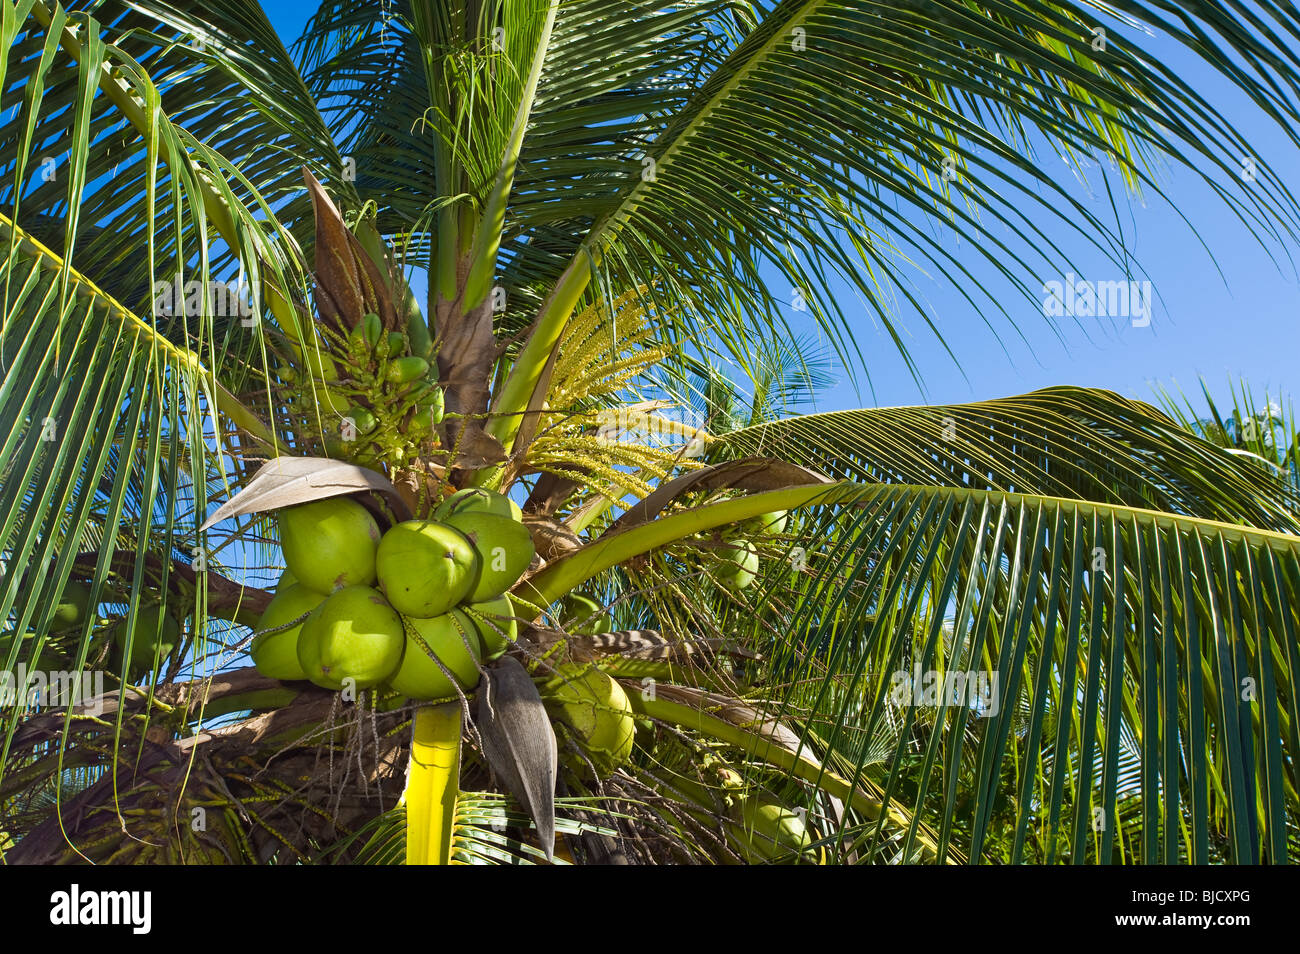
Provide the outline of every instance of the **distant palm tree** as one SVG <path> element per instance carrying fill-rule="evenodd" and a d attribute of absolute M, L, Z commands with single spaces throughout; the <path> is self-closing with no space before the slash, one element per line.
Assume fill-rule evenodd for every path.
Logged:
<path fill-rule="evenodd" d="M 9 862 L 505 861 L 556 856 L 581 861 L 1278 862 L 1300 858 L 1300 510 L 1294 485 L 1191 433 L 1152 406 L 1076 386 L 966 405 L 793 414 L 821 381 L 821 353 L 800 336 L 811 325 L 846 368 L 870 367 L 870 343 L 842 302 L 847 288 L 902 350 L 902 317 L 918 304 L 906 277 L 917 263 L 968 298 L 970 316 L 1042 313 L 1041 276 L 1071 269 L 1054 235 L 1072 229 L 1130 274 L 1123 242 L 1055 180 L 1056 160 L 1109 163 L 1124 186 L 1160 192 L 1146 170 L 1165 160 L 1203 177 L 1263 239 L 1294 240 L 1299 208 L 1283 180 L 1148 42 L 1198 58 L 1300 142 L 1300 17 L 1291 3 L 1125 2 L 456 0 L 323 3 L 292 53 L 248 0 L 100 2 L 71 13 L 49 0 L 0 0 L 6 54 L 0 86 L 0 319 L 0 609 L 3 669 L 110 670 L 109 691 L 77 709 L 53 701 L 6 708 L 0 777 L 0 851 Z M 213 513 L 270 458 L 331 458 L 372 471 L 337 469 L 385 519 L 426 514 L 455 487 L 496 487 L 520 501 L 540 559 L 512 591 L 523 624 L 516 647 L 486 669 L 471 710 L 458 699 L 415 707 L 383 690 L 359 698 L 259 675 L 244 655 L 282 564 L 273 520 L 254 504 Z M 632 758 L 615 768 L 554 706 L 552 671 L 565 658 L 617 677 L 637 722 Z M 948 239 L 961 239 L 1025 297 L 1017 306 L 980 282 Z M 562 748 L 555 803 L 544 744 L 555 724 Z M 600 605 L 583 620 L 560 603 L 579 591 Z M 489 687 L 518 701 L 516 716 L 483 703 Z M 735 569 L 752 549 L 762 559 L 752 586 Z M 123 632 L 160 647 L 132 662 Z"/>
<path fill-rule="evenodd" d="M 1221 412 L 1203 379 L 1201 388 L 1205 406 L 1203 411 L 1197 407 L 1192 398 L 1180 393 L 1172 394 L 1162 388 L 1159 394 L 1160 404 L 1170 416 L 1199 437 L 1233 453 L 1246 456 L 1271 473 L 1287 480 L 1300 492 L 1300 431 L 1291 402 L 1284 395 L 1265 392 L 1261 402 L 1245 380 L 1233 384 L 1230 393 L 1232 408 L 1227 413 Z"/>

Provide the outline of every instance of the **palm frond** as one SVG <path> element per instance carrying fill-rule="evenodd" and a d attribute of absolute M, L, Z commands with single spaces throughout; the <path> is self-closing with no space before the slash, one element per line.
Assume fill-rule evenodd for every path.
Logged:
<path fill-rule="evenodd" d="M 1293 769 L 1298 736 L 1300 538 L 1189 517 L 1090 502 L 952 488 L 888 486 L 869 491 L 858 505 L 808 521 L 795 540 L 800 559 L 769 562 L 764 596 L 733 619 L 780 618 L 780 626 L 750 624 L 754 648 L 764 651 L 767 692 L 781 686 L 766 714 L 802 725 L 806 745 L 829 750 L 847 778 L 866 772 L 914 820 L 906 834 L 879 823 L 873 834 L 909 852 L 924 824 L 941 833 L 941 853 L 956 849 L 990 861 L 1280 862 L 1287 859 L 1300 801 Z M 870 765 L 877 731 L 900 720 L 905 728 L 886 765 Z"/>
<path fill-rule="evenodd" d="M 769 455 L 800 463 L 836 477 L 869 483 L 892 482 L 1007 491 L 1112 503 L 1290 532 L 1300 531 L 1300 499 L 1291 485 L 1198 439 L 1151 406 L 1096 389 L 1055 387 L 1020 396 L 962 405 L 865 409 L 806 415 L 760 424 L 724 435 L 710 449 L 718 457 Z"/>

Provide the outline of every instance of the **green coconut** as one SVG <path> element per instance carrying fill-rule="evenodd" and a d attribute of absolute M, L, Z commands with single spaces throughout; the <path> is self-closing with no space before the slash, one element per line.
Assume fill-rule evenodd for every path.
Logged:
<path fill-rule="evenodd" d="M 554 718 L 566 724 L 573 732 L 601 777 L 606 777 L 628 761 L 631 755 L 635 736 L 635 718 L 628 699 L 621 685 L 607 674 L 594 666 L 569 663 L 557 668 L 555 676 L 544 685 L 541 692 L 544 702 Z M 586 762 L 573 766 L 582 772 L 586 767 Z"/>
<path fill-rule="evenodd" d="M 132 635 L 130 651 L 130 672 L 147 671 L 153 668 L 156 659 L 160 662 L 170 655 L 179 639 L 180 630 L 178 623 L 159 606 L 141 607 L 137 612 L 134 627 L 128 630 L 128 621 L 125 617 L 113 626 L 114 658 L 114 667 L 120 670 L 122 655 L 127 649 L 128 637 Z"/>
<path fill-rule="evenodd" d="M 478 664 L 482 656 L 478 631 L 474 622 L 461 611 L 454 611 L 436 617 L 408 619 L 411 625 L 441 662 L 456 678 L 462 691 L 472 690 L 480 680 Z M 420 643 L 408 634 L 400 666 L 387 682 L 390 688 L 412 699 L 423 701 L 457 696 L 456 688 Z"/>
<path fill-rule="evenodd" d="M 529 531 L 523 524 L 511 519 L 486 512 L 472 511 L 451 514 L 445 518 L 445 523 L 464 534 L 479 556 L 479 571 L 467 598 L 469 602 L 482 602 L 494 599 L 507 591 L 528 568 L 535 554 L 535 548 Z"/>
<path fill-rule="evenodd" d="M 724 586 L 734 591 L 742 590 L 750 586 L 758 575 L 760 565 L 758 552 L 748 543 L 736 543 L 722 554 L 716 574 L 718 581 Z"/>
<path fill-rule="evenodd" d="M 298 660 L 307 678 L 321 687 L 338 690 L 351 678 L 356 689 L 362 689 L 377 685 L 390 677 L 400 663 L 405 639 L 401 618 L 378 591 L 368 586 L 352 585 L 336 591 L 317 607 L 303 624 L 297 640 Z"/>
<path fill-rule="evenodd" d="M 298 582 L 322 594 L 329 594 L 342 587 L 374 584 L 376 577 L 376 552 L 380 539 L 380 530 L 375 520 L 362 505 L 347 497 L 334 497 L 282 509 L 278 513 L 281 546 L 288 569 Z"/>
<path fill-rule="evenodd" d="M 490 660 L 498 658 L 517 640 L 519 615 L 508 596 L 503 595 L 493 600 L 470 604 L 465 607 L 466 614 L 475 626 L 484 649 L 484 657 Z"/>
<path fill-rule="evenodd" d="M 280 632 L 260 633 L 253 640 L 250 649 L 252 661 L 260 673 L 270 678 L 285 680 L 301 680 L 308 677 L 297 657 L 297 643 L 303 622 Z M 256 629 L 260 631 L 280 627 L 312 611 L 327 598 L 299 584 L 290 583 L 281 587 L 258 621 Z"/>
<path fill-rule="evenodd" d="M 90 602 L 91 592 L 89 587 L 79 582 L 69 582 L 65 587 L 56 606 L 51 623 L 51 630 L 55 632 L 64 631 L 81 625 L 86 619 L 91 606 Z"/>
<path fill-rule="evenodd" d="M 598 635 L 610 632 L 612 628 L 611 620 L 607 611 L 600 603 L 588 596 L 580 593 L 570 593 L 561 600 L 558 616 L 561 629 L 578 635 Z"/>
<path fill-rule="evenodd" d="M 741 527 L 747 532 L 754 535 L 760 534 L 779 535 L 784 533 L 788 524 L 788 511 L 774 511 L 741 521 Z"/>
<path fill-rule="evenodd" d="M 444 520 L 451 515 L 473 512 L 484 512 L 518 521 L 522 521 L 522 512 L 518 505 L 504 495 L 487 489 L 472 487 L 458 491 L 440 503 L 433 515 L 435 520 Z"/>
<path fill-rule="evenodd" d="M 793 853 L 798 854 L 808 849 L 813 841 L 801 814 L 777 802 L 765 799 L 747 799 L 741 804 L 738 837 L 740 844 L 759 860 L 769 861 L 785 857 L 793 863 L 797 858 L 788 858 Z"/>
<path fill-rule="evenodd" d="M 274 588 L 274 592 L 278 593 L 288 587 L 298 583 L 297 579 L 290 570 L 285 569 L 279 578 Z"/>
<path fill-rule="evenodd" d="M 478 554 L 467 538 L 454 527 L 432 521 L 413 520 L 397 524 L 384 535 L 378 548 L 377 567 L 380 587 L 394 607 L 406 616 L 424 618 L 438 617 L 469 596 L 478 576 Z"/>

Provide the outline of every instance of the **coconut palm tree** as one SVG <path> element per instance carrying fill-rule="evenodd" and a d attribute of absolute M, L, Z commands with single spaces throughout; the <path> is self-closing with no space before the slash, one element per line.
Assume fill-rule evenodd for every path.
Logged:
<path fill-rule="evenodd" d="M 1300 505 L 1293 485 L 1189 432 L 1152 406 L 1077 386 L 970 404 L 793 415 L 781 396 L 817 380 L 813 332 L 850 368 L 872 365 L 845 288 L 903 349 L 902 321 L 923 311 L 907 277 L 921 266 L 964 293 L 970 316 L 1014 334 L 1045 311 L 1040 278 L 1073 268 L 1058 239 L 1072 232 L 1132 275 L 1124 241 L 1072 196 L 1056 158 L 1122 189 L 1161 193 L 1150 171 L 1163 161 L 1204 179 L 1266 243 L 1292 242 L 1300 209 L 1273 166 L 1155 50 L 1194 55 L 1299 143 L 1300 17 L 1289 3 L 788 0 L 784 2 L 565 0 L 325 1 L 291 52 L 252 3 L 0 1 L 3 282 L 0 339 L 0 590 L 4 667 L 108 674 L 94 695 L 9 700 L 0 755 L 0 850 L 8 861 L 519 861 L 1130 862 L 1285 861 L 1300 856 Z M 420 705 L 380 688 L 353 695 L 258 673 L 246 655 L 282 564 L 275 509 L 347 494 L 383 525 L 428 514 L 455 489 L 501 490 L 519 501 L 538 557 L 510 592 L 519 636 L 468 691 Z M 593 677 L 608 695 L 593 715 L 605 730 L 635 727 L 633 751 L 616 753 L 563 705 L 565 686 Z M 1019 298 L 984 285 L 947 238 L 961 239 Z M 674 411 L 691 394 L 705 422 Z"/>
<path fill-rule="evenodd" d="M 1202 379 L 1200 383 L 1204 407 L 1203 412 L 1193 399 L 1175 388 L 1173 392 L 1162 388 L 1158 396 L 1160 405 L 1165 412 L 1194 434 L 1235 454 L 1242 455 L 1259 466 L 1300 486 L 1300 433 L 1291 403 L 1284 395 L 1264 393 L 1261 401 L 1245 380 L 1230 384 L 1231 406 L 1221 410 L 1211 394 L 1207 383 Z"/>

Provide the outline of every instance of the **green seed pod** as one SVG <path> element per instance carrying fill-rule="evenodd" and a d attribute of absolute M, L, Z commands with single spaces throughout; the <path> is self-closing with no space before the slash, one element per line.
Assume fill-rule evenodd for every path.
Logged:
<path fill-rule="evenodd" d="M 427 323 L 423 317 L 417 312 L 410 316 L 407 326 L 407 334 L 410 342 L 411 352 L 414 356 L 428 357 L 432 347 L 432 342 Z"/>
<path fill-rule="evenodd" d="M 350 418 L 353 422 L 357 433 L 363 435 L 368 434 L 376 428 L 378 423 L 377 418 L 370 410 L 359 405 L 352 405 L 345 413 L 345 418 Z"/>
<path fill-rule="evenodd" d="M 407 341 L 405 336 L 401 332 L 393 331 L 387 334 L 388 353 L 390 357 L 406 355 L 407 351 Z"/>
<path fill-rule="evenodd" d="M 436 382 L 431 380 L 427 376 L 423 379 L 417 380 L 401 390 L 401 397 L 409 404 L 425 404 L 432 400 L 432 392 L 437 387 Z"/>
<path fill-rule="evenodd" d="M 366 340 L 365 329 L 364 322 L 360 322 L 349 332 L 347 340 L 349 353 L 355 356 L 369 355 L 370 351 L 370 347 Z"/>
<path fill-rule="evenodd" d="M 431 407 L 422 407 L 411 418 L 406 429 L 407 434 L 414 437 L 426 436 L 432 432 L 435 423 Z"/>
<path fill-rule="evenodd" d="M 440 387 L 434 386 L 419 402 L 419 406 L 430 413 L 432 424 L 436 425 L 441 422 L 444 416 L 444 393 Z"/>
<path fill-rule="evenodd" d="M 398 358 L 390 362 L 387 372 L 387 379 L 394 383 L 408 383 L 419 379 L 425 376 L 429 368 L 428 361 L 418 356 L 407 356 Z"/>
<path fill-rule="evenodd" d="M 362 330 L 368 350 L 373 350 L 380 340 L 383 333 L 383 325 L 378 315 L 374 313 L 369 313 L 362 318 L 358 326 Z"/>

